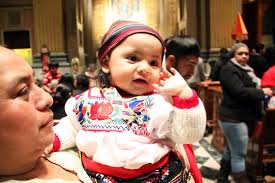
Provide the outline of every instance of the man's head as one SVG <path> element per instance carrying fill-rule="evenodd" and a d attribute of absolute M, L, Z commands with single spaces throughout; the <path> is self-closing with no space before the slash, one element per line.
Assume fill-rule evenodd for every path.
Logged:
<path fill-rule="evenodd" d="M 166 40 L 166 51 L 165 55 L 166 61 L 166 66 L 168 70 L 171 66 L 177 69 L 184 79 L 188 79 L 193 75 L 195 67 L 198 61 L 198 59 L 200 55 L 200 47 L 196 40 L 190 36 L 176 36 Z"/>

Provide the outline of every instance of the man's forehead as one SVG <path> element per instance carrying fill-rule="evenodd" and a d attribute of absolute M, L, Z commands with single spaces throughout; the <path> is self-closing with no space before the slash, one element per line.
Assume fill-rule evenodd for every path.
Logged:
<path fill-rule="evenodd" d="M 180 59 L 184 60 L 185 63 L 188 64 L 186 63 L 193 64 L 197 64 L 199 58 L 196 56 L 190 55 L 192 56 L 187 55 L 189 56 L 184 56 Z"/>

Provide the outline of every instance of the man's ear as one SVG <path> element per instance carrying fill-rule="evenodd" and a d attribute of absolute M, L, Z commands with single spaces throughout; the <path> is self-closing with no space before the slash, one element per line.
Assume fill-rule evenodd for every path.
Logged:
<path fill-rule="evenodd" d="M 109 59 L 109 57 L 107 56 L 102 60 L 101 65 L 102 71 L 106 74 L 108 74 L 110 72 L 109 67 L 109 63 L 108 65 L 109 61 L 108 63 Z"/>
<path fill-rule="evenodd" d="M 174 67 L 175 61 L 175 56 L 173 55 L 169 55 L 166 59 L 166 67 L 168 71 L 171 67 Z"/>

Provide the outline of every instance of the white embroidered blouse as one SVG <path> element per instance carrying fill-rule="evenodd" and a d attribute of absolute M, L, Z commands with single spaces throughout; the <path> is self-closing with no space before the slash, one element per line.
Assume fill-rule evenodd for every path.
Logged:
<path fill-rule="evenodd" d="M 77 96 L 68 100 L 65 106 L 67 116 L 60 120 L 59 124 L 54 127 L 55 132 L 59 143 L 54 149 L 59 150 L 70 148 L 76 145 L 80 151 L 85 153 L 87 157 L 98 163 L 114 167 L 121 167 L 129 169 L 136 169 L 146 164 L 157 162 L 171 150 L 171 143 L 184 144 L 191 144 L 201 139 L 204 133 L 206 124 L 206 113 L 203 104 L 194 91 L 192 97 L 185 99 L 155 94 L 130 98 L 124 98 L 118 93 L 116 89 L 111 87 L 103 90 L 98 88 L 93 88 L 87 91 L 80 96 Z"/>

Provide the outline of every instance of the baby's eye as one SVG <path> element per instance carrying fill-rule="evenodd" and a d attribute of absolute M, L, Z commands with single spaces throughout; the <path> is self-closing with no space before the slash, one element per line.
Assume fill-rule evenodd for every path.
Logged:
<path fill-rule="evenodd" d="M 158 66 L 159 64 L 157 60 L 152 60 L 150 63 L 151 66 Z"/>
<path fill-rule="evenodd" d="M 140 60 L 139 59 L 136 55 L 132 55 L 127 58 L 128 59 L 135 62 Z"/>

